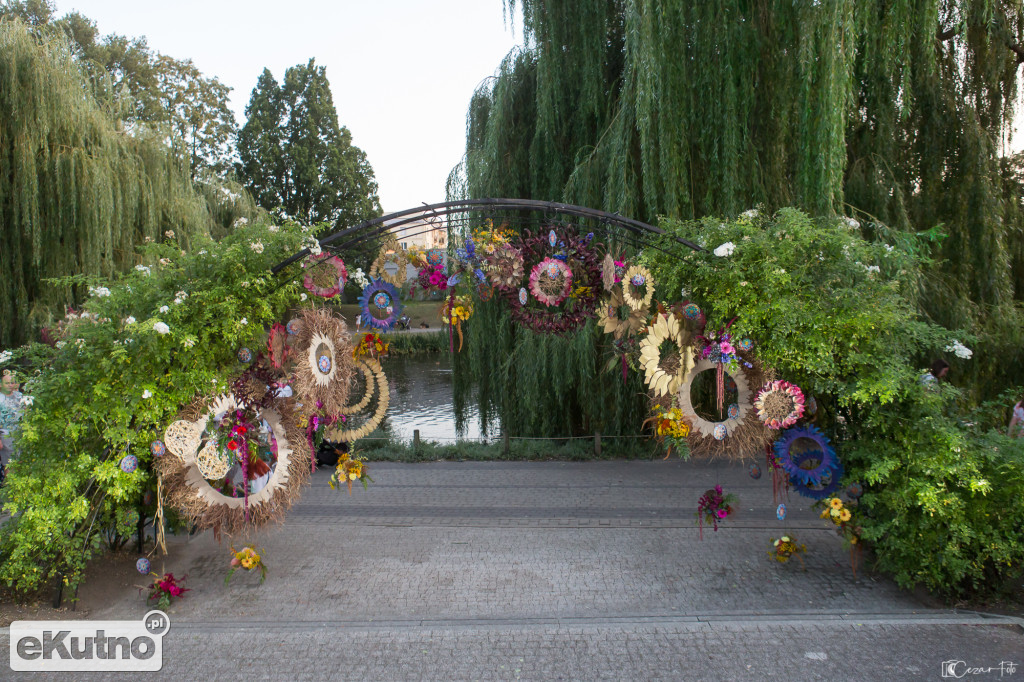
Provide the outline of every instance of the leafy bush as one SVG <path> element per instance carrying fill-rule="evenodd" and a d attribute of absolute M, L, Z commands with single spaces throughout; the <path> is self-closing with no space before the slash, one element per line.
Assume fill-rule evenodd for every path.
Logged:
<path fill-rule="evenodd" d="M 1024 510 L 1012 501 L 1024 495 L 1024 444 L 999 433 L 995 419 L 985 424 L 957 413 L 963 410 L 961 392 L 945 384 L 929 391 L 918 382 L 930 360 L 944 355 L 955 368 L 966 362 L 945 350 L 956 339 L 970 344 L 975 339 L 934 325 L 917 315 L 916 299 L 921 283 L 922 241 L 935 236 L 892 233 L 874 225 L 874 232 L 893 241 L 870 243 L 860 239 L 858 225 L 848 219 L 814 220 L 791 208 L 767 218 L 750 212 L 734 221 L 665 222 L 668 233 L 706 245 L 707 251 L 689 253 L 678 259 L 651 258 L 649 265 L 661 291 L 697 301 L 708 314 L 710 328 L 734 319 L 733 336 L 753 338 L 759 359 L 815 397 L 819 406 L 818 425 L 833 435 L 849 480 L 863 483 L 864 538 L 874 544 L 878 566 L 893 575 L 901 586 L 921 585 L 946 595 L 989 588 L 1019 570 L 1024 554 Z M 667 238 L 661 246 L 679 250 Z"/>
<path fill-rule="evenodd" d="M 3 493 L 5 510 L 13 515 L 0 536 L 0 580 L 22 592 L 34 591 L 57 579 L 74 588 L 80 580 L 84 566 L 105 535 L 130 532 L 123 521 L 125 509 L 139 509 L 144 491 L 153 489 L 150 444 L 194 397 L 226 390 L 231 377 L 242 368 L 235 357 L 240 346 L 260 350 L 266 327 L 299 300 L 300 283 L 272 278 L 269 267 L 298 250 L 305 233 L 295 223 L 279 227 L 261 223 L 239 228 L 219 242 L 196 243 L 190 253 L 181 252 L 171 233 L 162 243 L 146 245 L 138 267 L 115 283 L 71 276 L 60 283 L 89 284 L 94 294 L 86 303 L 84 314 L 65 320 L 55 348 L 38 344 L 15 351 L 15 359 L 34 367 L 25 390 L 35 398 L 23 421 L 15 458 Z M 140 467 L 128 474 L 119 465 L 125 455 L 135 455 Z"/>

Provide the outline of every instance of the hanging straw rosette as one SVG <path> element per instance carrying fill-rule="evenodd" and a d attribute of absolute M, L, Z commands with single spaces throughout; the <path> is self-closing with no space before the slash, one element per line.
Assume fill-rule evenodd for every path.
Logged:
<path fill-rule="evenodd" d="M 566 299 L 572 289 L 572 272 L 565 262 L 551 258 L 546 258 L 532 268 L 529 280 L 530 291 L 535 298 L 546 306 L 556 306 Z"/>
<path fill-rule="evenodd" d="M 361 314 L 365 325 L 385 331 L 389 330 L 399 318 L 403 308 L 398 289 L 390 283 L 374 278 L 363 291 L 359 299 Z"/>
<path fill-rule="evenodd" d="M 535 332 L 562 334 L 576 330 L 595 314 L 601 287 L 601 269 L 591 235 L 581 237 L 572 228 L 549 229 L 546 235 L 527 232 L 513 245 L 523 257 L 524 271 L 529 267 L 530 277 L 526 286 L 502 288 L 514 320 Z"/>
<path fill-rule="evenodd" d="M 305 288 L 315 295 L 325 298 L 330 298 L 339 294 L 347 282 L 348 276 L 344 263 L 340 257 L 324 252 L 316 256 L 310 256 L 302 263 L 305 270 L 303 283 Z"/>
<path fill-rule="evenodd" d="M 307 410 L 333 415 L 343 413 L 343 407 L 348 399 L 349 385 L 353 373 L 352 358 L 353 349 L 347 327 L 343 319 L 324 308 L 308 308 L 301 312 L 301 328 L 295 339 L 296 363 L 291 383 Z"/>
<path fill-rule="evenodd" d="M 626 271 L 622 281 L 622 295 L 626 304 L 634 311 L 641 311 L 649 308 L 654 292 L 655 283 L 651 274 L 646 268 L 634 264 Z"/>
<path fill-rule="evenodd" d="M 354 376 L 349 390 L 350 400 L 340 411 L 347 419 L 336 422 L 325 429 L 324 437 L 333 442 L 353 442 L 366 436 L 379 426 L 383 420 L 389 404 L 389 384 L 379 361 L 370 355 L 361 355 L 355 358 L 356 375 Z M 370 408 L 375 399 L 376 405 L 371 413 Z"/>
<path fill-rule="evenodd" d="M 649 312 L 647 308 L 635 309 L 625 303 L 621 286 L 614 286 L 609 294 L 602 302 L 599 308 L 598 323 L 602 328 L 605 334 L 612 334 L 616 340 L 639 333 L 644 327 Z"/>
<path fill-rule="evenodd" d="M 799 419 L 803 416 L 805 399 L 802 390 L 797 386 L 786 381 L 776 380 L 764 385 L 759 392 L 754 401 L 754 406 L 757 411 L 758 417 L 768 428 L 776 430 L 788 428 L 796 424 Z"/>
<path fill-rule="evenodd" d="M 273 368 L 279 370 L 283 368 L 288 359 L 291 354 L 291 349 L 289 346 L 289 335 L 286 326 L 279 323 L 274 323 L 271 327 L 268 337 L 267 348 L 269 362 Z"/>
<path fill-rule="evenodd" d="M 693 361 L 689 334 L 676 315 L 669 313 L 658 313 L 648 328 L 648 332 L 640 342 L 639 353 L 640 363 L 645 373 L 644 380 L 655 399 L 675 393 Z M 671 347 L 667 350 L 662 350 L 665 344 Z"/>
<path fill-rule="evenodd" d="M 394 287 L 401 288 L 407 280 L 407 266 L 409 262 L 408 258 L 395 239 L 391 237 L 384 241 L 378 254 L 370 269 L 369 276 L 371 280 L 379 279 L 390 284 Z"/>

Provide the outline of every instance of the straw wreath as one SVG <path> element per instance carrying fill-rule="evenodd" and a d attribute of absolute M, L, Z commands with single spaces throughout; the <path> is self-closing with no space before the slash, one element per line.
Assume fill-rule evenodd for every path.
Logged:
<path fill-rule="evenodd" d="M 655 283 L 651 274 L 646 268 L 634 264 L 626 272 L 622 281 L 622 294 L 625 302 L 632 310 L 639 311 L 649 308 L 653 296 Z M 644 292 L 642 298 L 634 293 L 634 289 L 643 288 Z"/>
<path fill-rule="evenodd" d="M 347 328 L 343 320 L 325 308 L 314 307 L 303 310 L 300 316 L 302 323 L 293 343 L 297 355 L 292 384 L 301 402 L 323 414 L 340 414 L 348 398 L 349 386 L 352 375 L 352 346 Z"/>
<path fill-rule="evenodd" d="M 341 413 L 346 415 L 347 421 L 344 428 L 337 426 L 325 433 L 325 437 L 332 442 L 350 442 L 363 438 L 379 426 L 383 419 L 389 404 L 389 386 L 385 375 L 378 360 L 374 358 L 365 357 L 356 359 L 356 366 L 363 372 L 365 379 L 365 391 L 360 400 L 342 408 Z M 349 426 L 349 422 L 369 405 L 375 394 L 377 399 L 376 411 L 358 427 Z"/>

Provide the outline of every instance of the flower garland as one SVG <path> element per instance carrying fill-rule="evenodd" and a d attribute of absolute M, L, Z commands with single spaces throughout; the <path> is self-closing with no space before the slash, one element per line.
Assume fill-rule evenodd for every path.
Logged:
<path fill-rule="evenodd" d="M 698 503 L 697 516 L 700 528 L 700 540 L 703 536 L 703 524 L 707 522 L 713 526 L 713 530 L 717 532 L 718 524 L 724 521 L 735 512 L 732 505 L 738 501 L 734 494 L 724 494 L 721 485 L 716 485 L 714 489 L 709 489 L 701 497 Z"/>
<path fill-rule="evenodd" d="M 267 572 L 267 568 L 263 559 L 259 551 L 251 545 L 247 545 L 237 552 L 232 545 L 230 552 L 232 556 L 230 563 L 230 568 L 225 578 L 225 585 L 228 585 L 232 577 L 239 567 L 247 571 L 258 570 L 260 573 L 259 584 L 262 584 L 265 580 Z"/>
<path fill-rule="evenodd" d="M 305 288 L 315 295 L 325 298 L 330 298 L 338 295 L 347 282 L 348 274 L 342 259 L 328 253 L 321 253 L 316 256 L 309 256 L 303 263 L 303 268 L 307 270 L 303 282 Z"/>
<path fill-rule="evenodd" d="M 369 285 L 364 289 L 359 299 L 359 303 L 363 320 L 365 325 L 384 331 L 388 330 L 393 326 L 400 316 L 403 308 L 398 289 L 391 283 L 378 279 L 373 279 Z"/>
<path fill-rule="evenodd" d="M 466 296 L 450 296 L 442 306 L 440 312 L 440 316 L 441 320 L 444 324 L 457 331 L 459 342 L 458 352 L 461 352 L 463 344 L 463 338 L 462 323 L 469 320 L 474 311 L 471 297 Z"/>
<path fill-rule="evenodd" d="M 778 380 L 766 383 L 759 392 L 754 402 L 754 406 L 757 411 L 758 417 L 768 428 L 776 430 L 788 428 L 796 424 L 799 419 L 803 416 L 805 399 L 803 393 L 799 387 L 786 381 Z"/>
<path fill-rule="evenodd" d="M 546 258 L 532 268 L 529 280 L 529 290 L 538 301 L 547 306 L 557 306 L 568 297 L 572 284 L 572 270 L 562 261 L 551 258 Z"/>
<path fill-rule="evenodd" d="M 640 311 L 649 307 L 653 297 L 655 284 L 652 275 L 646 268 L 634 264 L 626 271 L 622 281 L 622 291 L 624 300 L 629 307 L 635 311 Z M 637 295 L 634 290 L 643 288 L 644 292 L 642 297 Z"/>

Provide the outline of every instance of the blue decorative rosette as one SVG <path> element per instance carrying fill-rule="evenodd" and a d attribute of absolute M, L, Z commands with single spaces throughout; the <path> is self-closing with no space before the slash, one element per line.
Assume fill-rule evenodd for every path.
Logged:
<path fill-rule="evenodd" d="M 835 451 L 830 444 L 830 439 L 819 429 L 811 425 L 786 429 L 774 444 L 774 450 L 777 460 L 789 475 L 791 483 L 798 483 L 819 485 L 826 472 L 835 469 L 841 470 Z M 799 439 L 807 439 L 813 441 L 821 452 L 819 465 L 811 469 L 804 469 L 800 467 L 791 451 L 794 442 Z"/>
<path fill-rule="evenodd" d="M 844 472 L 841 462 L 836 457 L 835 467 L 827 470 L 817 482 L 804 483 L 791 480 L 792 487 L 799 495 L 816 500 L 820 500 L 833 496 L 840 487 L 839 483 Z M 821 460 L 824 456 L 820 450 L 810 450 L 793 456 L 793 460 L 799 467 L 808 461 Z"/>
<path fill-rule="evenodd" d="M 363 321 L 366 326 L 386 331 L 392 327 L 401 315 L 403 307 L 398 289 L 393 285 L 380 279 L 372 279 L 370 283 L 363 291 L 359 301 Z"/>

